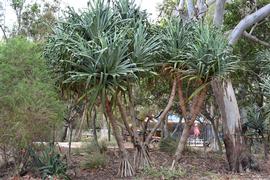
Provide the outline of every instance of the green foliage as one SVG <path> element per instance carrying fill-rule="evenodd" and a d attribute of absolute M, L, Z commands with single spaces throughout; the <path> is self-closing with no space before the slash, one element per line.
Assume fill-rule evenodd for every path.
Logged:
<path fill-rule="evenodd" d="M 99 148 L 95 142 L 92 142 L 86 145 L 87 146 L 83 148 L 85 153 L 87 153 L 84 158 L 84 159 L 81 164 L 81 167 L 85 169 L 88 169 L 104 167 L 106 164 L 107 163 L 106 156 L 105 152 L 107 151 L 107 142 L 103 140 L 99 142 Z"/>
<path fill-rule="evenodd" d="M 59 5 L 60 5 L 59 1 L 55 0 L 54 1 L 49 3 L 50 2 L 45 1 L 42 3 L 35 3 L 26 5 L 22 13 L 22 16 L 21 29 L 19 33 L 21 35 L 23 35 L 33 39 L 34 40 L 45 40 L 46 37 L 52 32 L 51 29 L 56 20 L 56 14 L 59 10 Z"/>
<path fill-rule="evenodd" d="M 42 179 L 46 179 L 50 177 L 51 176 L 56 176 L 60 178 L 69 179 L 68 175 L 66 174 L 67 168 L 67 163 L 66 163 L 64 158 L 60 153 L 55 150 L 56 148 L 55 146 L 49 145 L 50 146 L 45 146 L 45 148 L 40 151 L 30 148 L 29 152 L 32 159 L 32 165 L 33 165 L 35 169 L 36 167 L 42 176 Z"/>
<path fill-rule="evenodd" d="M 164 167 L 157 168 L 153 167 L 145 167 L 143 170 L 143 174 L 152 178 L 157 178 L 168 179 L 174 179 L 181 178 L 185 177 L 186 173 L 187 172 L 179 168 L 173 169 L 168 168 Z"/>
<path fill-rule="evenodd" d="M 170 23 L 169 23 L 164 34 L 165 38 L 164 37 L 165 52 L 168 52 L 168 59 L 182 76 L 191 80 L 199 80 L 206 83 L 212 80 L 212 78 L 219 77 L 224 77 L 228 75 L 236 70 L 238 61 L 236 56 L 233 55 L 230 49 L 227 44 L 227 41 L 222 32 L 216 28 L 201 24 L 193 24 L 192 28 L 188 25 L 184 25 L 181 21 L 173 22 L 177 20 L 174 20 Z"/>
<path fill-rule="evenodd" d="M 161 5 L 160 4 L 158 8 L 161 14 L 163 14 L 163 17 L 171 17 L 173 12 L 173 11 L 177 10 L 177 7 L 179 3 L 179 0 L 163 0 L 163 3 Z"/>
<path fill-rule="evenodd" d="M 101 140 L 99 143 L 99 148 L 96 143 L 92 141 L 93 142 L 87 143 L 87 144 L 83 149 L 85 150 L 83 151 L 89 154 L 93 153 L 94 152 L 99 152 L 103 153 L 107 151 L 107 146 L 108 146 L 106 141 L 105 140 Z"/>
<path fill-rule="evenodd" d="M 78 93 L 80 97 L 91 97 L 90 102 L 95 103 L 99 96 L 102 101 L 100 102 L 105 102 L 105 94 L 112 95 L 118 90 L 125 90 L 128 84 L 136 81 L 140 73 L 151 71 L 154 63 L 153 54 L 155 54 L 159 47 L 158 37 L 151 37 L 148 32 L 148 29 L 143 18 L 139 18 L 134 22 L 134 16 L 140 12 L 133 3 L 127 0 L 122 0 L 114 4 L 113 8 L 103 0 L 97 0 L 95 1 L 90 1 L 88 8 L 83 13 L 78 13 L 71 9 L 66 13 L 67 17 L 64 21 L 58 22 L 53 34 L 49 39 L 48 43 L 45 49 L 45 55 L 50 65 L 58 77 L 60 86 L 64 89 Z"/>
<path fill-rule="evenodd" d="M 107 160 L 106 154 L 98 152 L 92 152 L 91 154 L 87 154 L 84 158 L 86 158 L 82 161 L 81 166 L 84 170 L 85 169 L 100 168 L 105 166 L 107 162 L 106 158 Z"/>
<path fill-rule="evenodd" d="M 175 155 L 174 154 L 177 148 L 178 144 L 178 143 L 175 139 L 170 136 L 166 137 L 168 138 L 162 139 L 161 140 L 159 145 L 160 151 L 165 152 L 171 155 Z"/>
<path fill-rule="evenodd" d="M 263 134 L 265 129 L 266 129 L 266 120 L 267 114 L 264 110 L 263 108 L 259 108 L 256 106 L 255 106 L 247 109 L 247 116 L 248 120 L 245 124 L 247 127 L 251 129 L 251 131 L 249 133 L 253 135 L 261 135 Z"/>
<path fill-rule="evenodd" d="M 14 149 L 15 157 L 15 161 L 19 152 L 35 141 L 48 141 L 51 137 L 53 129 L 60 123 L 64 113 L 63 104 L 59 101 L 57 92 L 51 79 L 43 59 L 41 57 L 41 48 L 35 44 L 30 42 L 23 38 L 18 38 L 14 39 L 11 39 L 5 43 L 1 44 L 0 49 L 0 115 L 0 146 L 3 146 Z"/>

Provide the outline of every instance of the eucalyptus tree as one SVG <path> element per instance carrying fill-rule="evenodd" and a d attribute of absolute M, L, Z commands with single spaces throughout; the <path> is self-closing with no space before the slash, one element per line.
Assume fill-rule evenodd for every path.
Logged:
<path fill-rule="evenodd" d="M 112 4 L 101 0 L 90 1 L 86 10 L 80 14 L 71 9 L 66 14 L 66 18 L 58 22 L 53 34 L 49 39 L 45 50 L 45 54 L 52 69 L 58 77 L 60 86 L 69 91 L 78 95 L 78 100 L 85 103 L 87 109 L 91 109 L 92 105 L 102 106 L 104 113 L 106 113 L 110 121 L 120 152 L 121 161 L 119 169 L 119 174 L 121 177 L 126 176 L 131 176 L 135 173 L 134 169 L 129 161 L 128 154 L 124 146 L 123 140 L 118 128 L 118 123 L 116 119 L 114 106 L 117 99 L 120 111 L 122 107 L 122 101 L 119 93 L 125 94 L 130 84 L 134 83 L 137 81 L 140 74 L 150 72 L 152 68 L 155 64 L 152 60 L 152 56 L 159 47 L 158 38 L 150 36 L 147 31 L 148 26 L 145 19 L 140 17 L 138 9 L 134 9 L 134 4 L 127 0 L 122 0 Z M 125 120 L 125 115 L 121 117 Z"/>

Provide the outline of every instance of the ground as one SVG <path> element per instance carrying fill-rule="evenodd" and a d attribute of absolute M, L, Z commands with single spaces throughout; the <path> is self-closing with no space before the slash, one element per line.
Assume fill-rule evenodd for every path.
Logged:
<path fill-rule="evenodd" d="M 262 156 L 258 157 L 261 171 L 257 172 L 248 172 L 236 174 L 232 174 L 227 168 L 227 164 L 224 155 L 212 152 L 204 152 L 203 148 L 189 149 L 184 155 L 175 171 L 170 169 L 173 157 L 154 148 L 150 149 L 150 154 L 152 162 L 152 167 L 137 171 L 135 177 L 125 179 L 169 179 L 209 180 L 212 179 L 230 180 L 237 179 L 243 180 L 250 179 L 270 180 L 270 161 L 265 161 Z M 117 176 L 117 170 L 120 163 L 118 153 L 118 149 L 110 146 L 106 153 L 107 162 L 105 167 L 93 169 L 82 169 L 81 162 L 87 157 L 85 153 L 73 149 L 73 153 L 70 162 L 68 173 L 73 180 L 97 180 L 118 179 L 122 179 Z M 35 180 L 41 178 L 32 178 L 33 176 L 29 174 L 21 178 L 16 177 L 3 179 L 4 180 Z M 130 162 L 133 162 L 133 149 L 128 145 L 128 149 L 130 156 Z"/>
<path fill-rule="evenodd" d="M 180 163 L 180 170 L 176 172 L 170 172 L 170 169 L 164 167 L 170 167 L 172 160 L 172 156 L 160 151 L 156 150 L 151 150 L 150 153 L 152 160 L 153 167 L 147 169 L 143 171 L 138 171 L 135 177 L 126 179 L 205 179 L 203 180 L 210 179 L 270 179 L 270 161 L 260 161 L 261 171 L 259 172 L 251 172 L 239 174 L 231 174 L 227 169 L 227 164 L 223 156 L 215 153 L 203 153 L 197 150 L 195 151 L 193 150 L 185 154 Z M 89 180 L 91 179 L 95 180 L 116 179 L 117 170 L 119 163 L 119 159 L 118 154 L 116 149 L 110 149 L 107 153 L 108 162 L 107 166 L 103 168 L 93 169 L 80 169 L 80 163 L 84 156 L 78 155 L 74 155 L 72 159 L 73 165 L 72 170 L 69 171 L 72 175 L 72 179 L 85 179 Z M 133 153 L 130 149 L 129 153 L 132 154 Z M 132 156 L 131 159 L 132 163 Z"/>

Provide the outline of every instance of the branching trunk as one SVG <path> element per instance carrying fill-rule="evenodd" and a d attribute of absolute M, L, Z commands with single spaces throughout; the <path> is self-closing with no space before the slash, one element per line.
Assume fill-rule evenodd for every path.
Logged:
<path fill-rule="evenodd" d="M 175 81 L 174 79 L 173 84 L 170 96 L 168 103 L 166 107 L 160 116 L 159 119 L 158 123 L 156 124 L 147 137 L 144 144 L 149 145 L 150 142 L 152 137 L 156 131 L 160 126 L 162 122 L 166 117 L 166 116 L 171 108 L 172 107 L 175 96 L 176 88 L 176 79 Z"/>
<path fill-rule="evenodd" d="M 174 160 L 172 164 L 172 168 L 174 167 L 175 163 L 179 163 L 177 162 L 181 159 L 184 149 L 185 145 L 186 145 L 190 130 L 195 121 L 197 117 L 200 113 L 202 106 L 206 96 L 206 88 L 203 88 L 200 93 L 194 97 L 193 101 L 192 106 L 191 112 L 189 116 L 185 117 L 186 121 L 184 127 L 183 133 L 182 134 L 177 148 L 175 153 L 175 157 Z"/>
<path fill-rule="evenodd" d="M 270 15 L 270 4 L 266 5 L 255 12 L 247 16 L 239 22 L 239 23 L 234 29 L 230 35 L 229 38 L 229 45 L 234 45 L 238 40 L 244 32 L 247 29 L 254 24 L 258 22 L 259 22 L 265 18 Z"/>
<path fill-rule="evenodd" d="M 228 79 L 223 81 L 219 80 L 212 81 L 212 86 L 215 96 L 217 102 L 220 110 L 221 111 L 221 115 L 223 122 L 224 138 L 224 142 L 226 150 L 227 159 L 229 164 L 229 166 L 232 171 L 239 172 L 241 165 L 245 168 L 250 162 L 252 160 L 250 155 L 247 155 L 246 147 L 243 138 L 241 134 L 242 132 L 240 120 L 240 115 L 234 91 L 230 79 Z M 270 14 L 270 3 L 262 8 L 255 12 L 247 16 L 239 22 L 239 23 L 234 29 L 229 37 L 229 45 L 234 45 L 241 36 L 245 30 L 254 24 L 260 21 L 266 17 Z M 222 21 L 218 18 L 214 19 L 214 25 L 218 26 L 222 25 Z M 225 3 L 225 2 L 221 0 L 219 1 Z M 222 13 L 224 10 L 224 3 L 223 8 Z M 217 9 L 215 13 L 218 13 Z"/>
<path fill-rule="evenodd" d="M 197 0 L 198 14 L 197 15 L 199 19 L 202 19 L 205 15 L 207 11 L 207 6 L 204 0 Z"/>
<path fill-rule="evenodd" d="M 132 176 L 136 173 L 135 172 L 132 166 L 129 161 L 128 157 L 128 153 L 124 146 L 123 138 L 121 136 L 118 129 L 116 120 L 112 112 L 111 105 L 107 97 L 106 102 L 106 112 L 108 116 L 108 118 L 111 124 L 115 138 L 116 140 L 120 151 L 121 161 L 119 169 L 118 174 L 120 177 L 127 177 Z"/>

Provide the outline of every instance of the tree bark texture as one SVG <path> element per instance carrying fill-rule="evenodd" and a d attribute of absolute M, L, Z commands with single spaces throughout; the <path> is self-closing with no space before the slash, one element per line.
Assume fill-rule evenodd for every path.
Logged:
<path fill-rule="evenodd" d="M 233 88 L 230 80 L 223 81 L 217 80 L 213 80 L 212 85 L 213 91 L 220 110 L 223 123 L 224 142 L 226 150 L 226 154 L 229 165 L 230 170 L 235 172 L 239 172 L 242 161 L 244 149 L 245 147 L 244 140 L 241 133 L 242 132 L 240 119 L 240 115 L 237 102 Z"/>
<path fill-rule="evenodd" d="M 193 2 L 192 0 L 187 0 L 187 10 L 189 19 L 193 19 L 195 15 L 195 11 L 194 7 Z"/>

